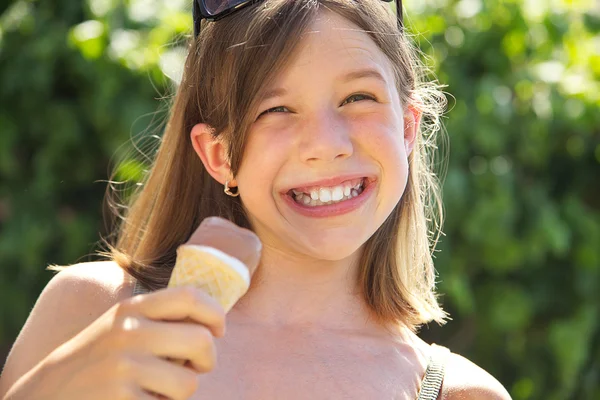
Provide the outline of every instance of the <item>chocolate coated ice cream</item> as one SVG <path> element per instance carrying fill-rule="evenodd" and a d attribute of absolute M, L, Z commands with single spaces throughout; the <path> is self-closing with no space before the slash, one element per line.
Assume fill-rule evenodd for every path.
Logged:
<path fill-rule="evenodd" d="M 186 243 L 195 245 L 210 246 L 240 260 L 248 269 L 251 277 L 257 267 L 261 256 L 262 244 L 257 235 L 248 229 L 242 228 L 231 222 L 221 217 L 207 217 L 202 222 Z"/>

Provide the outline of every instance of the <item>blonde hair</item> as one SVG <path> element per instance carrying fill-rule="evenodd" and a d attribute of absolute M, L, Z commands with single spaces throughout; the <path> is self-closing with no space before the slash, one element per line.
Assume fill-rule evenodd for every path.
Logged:
<path fill-rule="evenodd" d="M 191 41 L 182 79 L 177 91 L 166 128 L 150 169 L 128 200 L 128 208 L 119 204 L 109 186 L 106 198 L 118 221 L 114 231 L 115 245 L 103 239 L 109 251 L 98 253 L 114 261 L 151 291 L 166 287 L 175 263 L 177 247 L 186 241 L 204 218 L 215 215 L 226 218 L 243 227 L 251 228 L 239 198 L 228 197 L 220 184 L 209 175 L 191 145 L 188 133 L 196 123 L 205 122 L 214 128 L 214 135 L 226 138 L 233 176 L 237 173 L 244 150 L 245 139 L 257 101 L 267 84 L 289 59 L 305 31 L 320 11 L 326 9 L 345 18 L 366 32 L 389 59 L 394 68 L 396 84 L 402 104 L 411 104 L 422 112 L 424 117 L 409 159 L 409 176 L 405 193 L 391 214 L 364 246 L 357 284 L 362 290 L 367 304 L 381 322 L 405 325 L 412 329 L 433 320 L 443 324 L 445 315 L 438 303 L 435 292 L 435 273 L 432 256 L 441 231 L 442 209 L 439 183 L 433 171 L 436 135 L 440 130 L 440 117 L 445 99 L 434 83 L 423 81 L 423 70 L 416 51 L 398 29 L 395 17 L 381 0 L 356 1 L 348 0 L 268 0 L 247 7 L 220 21 L 204 23 L 199 37 Z M 126 210 L 122 216 L 118 208 Z"/>

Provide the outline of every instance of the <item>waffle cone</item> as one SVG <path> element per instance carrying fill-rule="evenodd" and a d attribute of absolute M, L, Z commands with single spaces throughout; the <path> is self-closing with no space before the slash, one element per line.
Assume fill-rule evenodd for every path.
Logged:
<path fill-rule="evenodd" d="M 168 287 L 192 285 L 205 291 L 222 305 L 227 313 L 239 299 L 248 290 L 250 283 L 250 276 L 247 268 L 240 260 L 212 247 L 204 246 L 183 244 L 177 250 L 177 259 L 169 282 Z"/>

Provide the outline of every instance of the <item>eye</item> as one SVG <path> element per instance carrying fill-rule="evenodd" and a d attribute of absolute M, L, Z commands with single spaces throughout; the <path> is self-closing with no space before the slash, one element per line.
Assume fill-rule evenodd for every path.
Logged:
<path fill-rule="evenodd" d="M 357 101 L 368 100 L 376 100 L 373 96 L 365 94 L 354 94 L 350 96 L 341 104 L 343 105 L 347 103 L 352 103 Z"/>
<path fill-rule="evenodd" d="M 259 115 L 257 118 L 257 119 L 266 114 L 271 113 L 277 113 L 289 111 L 285 106 L 278 106 L 266 110 L 259 114 Z"/>
<path fill-rule="evenodd" d="M 354 94 L 348 97 L 342 104 L 343 105 L 347 103 L 353 103 L 357 101 L 369 100 L 376 101 L 376 99 L 374 96 L 366 94 L 362 94 Z M 277 113 L 288 112 L 290 111 L 287 107 L 283 106 L 276 106 L 278 107 L 273 107 L 264 111 L 258 115 L 257 119 L 267 114 L 272 113 Z"/>

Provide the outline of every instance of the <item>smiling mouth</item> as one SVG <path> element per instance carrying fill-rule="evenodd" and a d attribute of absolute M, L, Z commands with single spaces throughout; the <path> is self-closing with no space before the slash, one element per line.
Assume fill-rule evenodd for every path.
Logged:
<path fill-rule="evenodd" d="M 308 189 L 301 190 L 293 189 L 287 193 L 296 203 L 308 207 L 313 207 L 329 205 L 344 202 L 360 195 L 368 184 L 367 177 L 352 179 L 332 187 L 315 187 Z"/>

